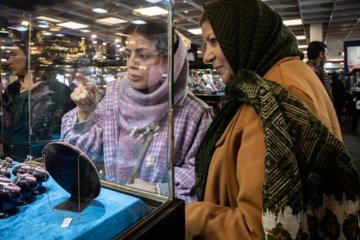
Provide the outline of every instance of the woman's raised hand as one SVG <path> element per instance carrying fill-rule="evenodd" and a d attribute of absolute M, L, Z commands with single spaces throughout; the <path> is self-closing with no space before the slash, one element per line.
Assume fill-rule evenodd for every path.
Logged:
<path fill-rule="evenodd" d="M 80 73 L 76 73 L 76 79 L 81 83 L 76 87 L 71 95 L 71 98 L 76 105 L 78 106 L 78 110 L 77 114 L 78 118 L 78 122 L 85 121 L 88 117 L 95 109 L 97 105 L 97 100 L 99 93 L 99 91 L 97 87 L 88 79 L 83 75 Z"/>

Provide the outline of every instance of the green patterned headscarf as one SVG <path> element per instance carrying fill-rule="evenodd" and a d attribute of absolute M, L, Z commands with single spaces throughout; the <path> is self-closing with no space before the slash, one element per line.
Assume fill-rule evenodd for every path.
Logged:
<path fill-rule="evenodd" d="M 268 70 L 280 60 L 288 56 L 299 56 L 302 60 L 303 54 L 299 51 L 296 38 L 288 27 L 284 25 L 281 16 L 260 0 L 221 0 L 204 5 L 206 13 L 222 50 L 236 75 L 226 85 L 225 93 L 229 100 L 216 116 L 203 139 L 196 156 L 196 190 L 198 198 L 202 202 L 207 178 L 209 165 L 217 142 L 243 102 L 249 102 L 255 109 L 262 124 L 266 149 L 264 160 L 263 203 L 263 228 L 264 238 L 273 239 L 280 234 L 287 239 L 314 239 L 318 237 L 334 239 L 343 238 L 354 239 L 358 226 L 358 218 L 360 191 L 360 178 L 345 146 L 311 111 L 305 104 L 278 84 L 262 78 Z M 335 224 L 329 229 L 329 223 Z"/>

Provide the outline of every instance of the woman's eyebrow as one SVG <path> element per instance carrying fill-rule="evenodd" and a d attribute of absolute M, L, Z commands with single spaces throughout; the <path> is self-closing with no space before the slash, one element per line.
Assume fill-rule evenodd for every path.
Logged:
<path fill-rule="evenodd" d="M 145 50 L 149 50 L 146 48 L 137 48 L 139 49 L 135 49 L 135 53 L 137 53 L 141 52 Z M 126 48 L 125 49 L 126 52 L 130 52 L 131 54 L 132 51 L 130 49 Z"/>

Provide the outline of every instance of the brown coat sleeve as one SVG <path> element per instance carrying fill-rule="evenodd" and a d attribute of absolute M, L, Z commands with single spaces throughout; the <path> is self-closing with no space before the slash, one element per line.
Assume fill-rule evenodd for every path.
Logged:
<path fill-rule="evenodd" d="M 263 177 L 265 147 L 263 133 L 259 118 L 254 109 L 250 104 L 244 104 L 239 110 L 233 119 L 220 140 L 218 142 L 210 165 L 207 183 L 203 202 L 194 202 L 186 205 L 186 239 L 195 239 L 199 236 L 209 239 L 262 239 L 262 226 L 261 221 L 262 195 L 261 191 L 262 187 Z"/>

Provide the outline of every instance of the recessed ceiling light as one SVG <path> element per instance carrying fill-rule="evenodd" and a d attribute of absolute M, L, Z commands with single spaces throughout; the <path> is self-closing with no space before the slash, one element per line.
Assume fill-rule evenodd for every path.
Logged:
<path fill-rule="evenodd" d="M 284 24 L 288 26 L 298 25 L 302 25 L 302 20 L 300 19 L 295 19 L 293 20 L 287 20 L 283 21 Z"/>
<path fill-rule="evenodd" d="M 46 35 L 52 35 L 52 33 L 48 32 L 44 32 L 41 34 Z"/>
<path fill-rule="evenodd" d="M 190 29 L 186 31 L 188 31 L 196 35 L 198 35 L 202 34 L 201 28 L 198 28 L 194 29 Z"/>
<path fill-rule="evenodd" d="M 153 7 L 143 8 L 135 9 L 134 12 L 139 14 L 141 15 L 152 16 L 168 14 L 168 11 L 162 8 L 155 6 Z"/>
<path fill-rule="evenodd" d="M 8 27 L 8 28 L 23 32 L 23 31 L 27 31 L 28 29 L 28 27 L 26 26 L 19 25 L 15 27 Z"/>
<path fill-rule="evenodd" d="M 91 38 L 97 38 L 97 36 L 98 35 L 95 34 L 91 35 Z"/>
<path fill-rule="evenodd" d="M 309 46 L 307 45 L 299 45 L 298 48 L 307 48 Z"/>
<path fill-rule="evenodd" d="M 26 26 L 30 25 L 29 24 L 29 22 L 24 20 L 24 21 L 21 22 L 21 25 Z"/>
<path fill-rule="evenodd" d="M 134 24 L 142 25 L 140 24 L 146 24 L 146 22 L 142 20 L 135 20 L 131 22 Z"/>
<path fill-rule="evenodd" d="M 65 35 L 61 33 L 57 34 L 54 36 L 60 37 L 64 37 Z"/>
<path fill-rule="evenodd" d="M 74 22 L 64 22 L 66 23 L 61 23 L 56 25 L 64 27 L 71 29 L 77 29 L 90 27 L 87 25 L 81 24 Z"/>
<path fill-rule="evenodd" d="M 304 35 L 300 36 L 296 36 L 296 37 L 298 40 L 302 40 L 306 39 Z"/>
<path fill-rule="evenodd" d="M 157 3 L 161 1 L 162 0 L 146 0 L 147 2 L 152 3 Z"/>
<path fill-rule="evenodd" d="M 107 25 L 113 25 L 127 22 L 129 21 L 118 18 L 112 17 L 107 17 L 109 18 L 104 18 L 96 20 L 95 22 Z"/>
<path fill-rule="evenodd" d="M 63 21 L 56 19 L 43 16 L 38 16 L 40 17 L 36 17 L 36 19 L 45 20 L 45 21 L 54 22 L 58 23 L 63 22 Z"/>
<path fill-rule="evenodd" d="M 93 8 L 92 11 L 98 13 L 107 13 L 109 12 L 105 9 L 101 8 Z"/>
<path fill-rule="evenodd" d="M 87 29 L 82 29 L 79 31 L 84 32 L 91 32 L 91 30 Z"/>
<path fill-rule="evenodd" d="M 39 24 L 38 27 L 43 28 L 48 28 L 50 27 L 46 24 Z"/>

